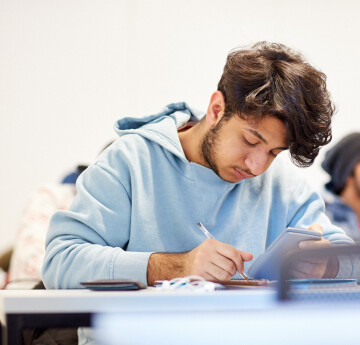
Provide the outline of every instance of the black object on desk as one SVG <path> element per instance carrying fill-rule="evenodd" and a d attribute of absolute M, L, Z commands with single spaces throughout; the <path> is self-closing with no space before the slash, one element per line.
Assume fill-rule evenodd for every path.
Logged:
<path fill-rule="evenodd" d="M 111 279 L 109 280 L 98 280 L 86 282 L 82 282 L 81 284 L 87 288 L 92 290 L 101 291 L 124 291 L 144 289 L 146 288 L 146 286 L 138 281 L 134 280 L 124 279 Z"/>

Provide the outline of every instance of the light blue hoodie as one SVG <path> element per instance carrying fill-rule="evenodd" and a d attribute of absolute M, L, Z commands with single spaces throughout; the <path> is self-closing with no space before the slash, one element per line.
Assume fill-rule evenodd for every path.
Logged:
<path fill-rule="evenodd" d="M 334 243 L 353 243 L 341 229 L 332 225 L 324 213 L 324 202 L 297 173 L 296 169 L 285 155 L 281 154 L 264 174 L 235 183 L 225 182 L 210 169 L 186 159 L 178 137 L 177 129 L 189 121 L 197 121 L 204 115 L 181 103 L 168 105 L 161 113 L 145 118 L 123 118 L 116 123 L 116 130 L 120 138 L 101 154 L 98 160 L 81 175 L 77 182 L 78 194 L 68 211 L 57 211 L 52 219 L 46 241 L 46 252 L 43 269 L 43 280 L 47 288 L 79 288 L 82 281 L 99 279 L 132 278 L 147 284 L 147 265 L 150 254 L 154 252 L 183 252 L 191 250 L 200 244 L 205 238 L 196 225 L 200 220 L 217 240 L 230 244 L 239 249 L 253 253 L 255 260 L 286 226 L 305 227 L 317 222 L 323 226 L 324 237 Z"/>

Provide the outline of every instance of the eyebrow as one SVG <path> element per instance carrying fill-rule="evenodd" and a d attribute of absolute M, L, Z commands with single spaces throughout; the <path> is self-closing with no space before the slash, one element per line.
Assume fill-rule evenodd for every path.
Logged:
<path fill-rule="evenodd" d="M 249 128 L 246 128 L 244 129 L 250 132 L 261 140 L 266 144 L 268 144 L 268 142 L 260 133 L 253 129 Z M 290 147 L 287 146 L 285 147 L 278 147 L 274 149 L 286 150 Z"/>

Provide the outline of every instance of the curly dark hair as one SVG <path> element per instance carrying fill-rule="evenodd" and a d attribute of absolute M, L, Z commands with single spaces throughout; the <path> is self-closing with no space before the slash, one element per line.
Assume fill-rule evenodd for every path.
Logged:
<path fill-rule="evenodd" d="M 332 139 L 331 124 L 331 119 L 335 109 L 326 86 L 326 75 L 307 63 L 300 54 L 281 44 L 260 42 L 247 49 L 238 49 L 231 51 L 227 58 L 223 73 L 218 85 L 218 90 L 223 93 L 225 100 L 225 119 L 237 114 L 244 119 L 255 122 L 260 121 L 267 116 L 273 116 L 280 119 L 286 126 L 290 153 L 292 161 L 298 166 L 305 167 L 312 165 L 321 147 L 329 143 Z"/>

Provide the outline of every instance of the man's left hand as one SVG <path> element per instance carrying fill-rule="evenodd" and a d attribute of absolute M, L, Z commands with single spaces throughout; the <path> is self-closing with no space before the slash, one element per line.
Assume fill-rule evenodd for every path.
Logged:
<path fill-rule="evenodd" d="M 329 260 L 325 259 L 321 259 L 311 258 L 307 259 L 305 258 L 296 265 L 292 271 L 292 277 L 296 279 L 315 278 L 321 278 L 325 277 L 328 269 Z M 327 240 L 323 238 L 320 240 L 311 240 L 303 241 L 299 243 L 299 249 L 314 249 L 324 247 L 330 247 L 331 243 Z M 314 224 L 309 227 L 309 230 L 311 230 L 322 233 L 322 227 L 318 224 Z"/>

